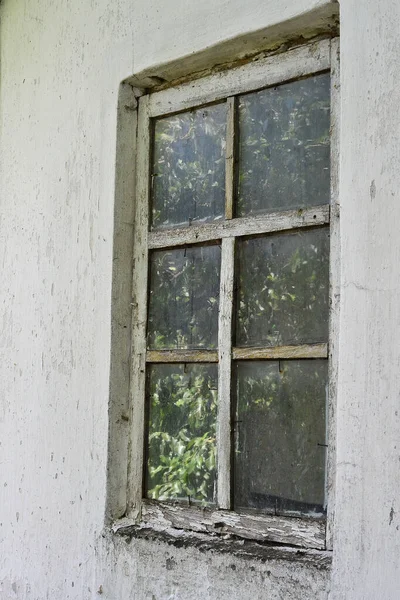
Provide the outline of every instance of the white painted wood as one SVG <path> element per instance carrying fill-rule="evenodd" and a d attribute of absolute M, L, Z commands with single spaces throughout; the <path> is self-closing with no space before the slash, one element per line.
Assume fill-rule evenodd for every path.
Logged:
<path fill-rule="evenodd" d="M 338 37 L 331 41 L 331 208 L 330 231 L 330 317 L 329 344 L 329 380 L 327 418 L 327 440 L 328 448 L 327 453 L 326 486 L 327 522 L 326 543 L 327 549 L 333 549 L 333 533 L 335 509 L 336 454 L 336 421 L 337 387 L 339 352 L 340 279 L 340 216 L 339 181 L 339 146 L 340 124 L 340 42 Z"/>
<path fill-rule="evenodd" d="M 217 501 L 219 508 L 231 509 L 231 362 L 232 328 L 233 291 L 234 273 L 234 262 L 235 242 L 234 238 L 222 239 L 220 291 L 218 329 L 218 354 L 219 358 L 218 379 L 218 402 L 217 425 Z"/>
<path fill-rule="evenodd" d="M 234 201 L 235 154 L 236 146 L 236 114 L 237 100 L 234 96 L 227 99 L 227 118 L 226 141 L 226 165 L 225 202 L 225 219 L 233 219 Z"/>
<path fill-rule="evenodd" d="M 322 343 L 322 344 L 287 346 L 264 348 L 233 348 L 233 359 L 238 360 L 286 359 L 300 359 L 323 358 L 328 358 L 328 344 Z"/>
<path fill-rule="evenodd" d="M 329 204 L 315 207 L 270 213 L 263 215 L 239 218 L 220 222 L 173 229 L 149 232 L 148 241 L 149 248 L 154 249 L 198 243 L 240 236 L 262 234 L 307 227 L 329 224 L 330 212 Z"/>
<path fill-rule="evenodd" d="M 225 535 L 230 534 L 241 538 L 255 540 L 262 542 L 273 542 L 307 548 L 323 549 L 325 545 L 325 520 L 314 518 L 288 518 L 272 515 L 241 513 L 231 511 L 203 509 L 178 505 L 167 504 L 144 501 L 142 511 L 142 522 L 148 526 L 158 530 L 166 529 L 170 527 L 208 533 L 212 535 Z"/>
<path fill-rule="evenodd" d="M 137 158 L 137 172 L 133 264 L 132 325 L 132 357 L 130 397 L 131 401 L 130 419 L 131 429 L 131 434 L 128 455 L 128 510 L 129 514 L 137 514 L 140 510 L 142 491 L 144 433 L 145 391 L 146 343 L 147 292 L 148 260 L 147 238 L 148 224 L 149 174 L 150 139 L 148 104 L 149 106 L 149 97 L 145 96 L 140 99 L 138 117 L 138 136 L 139 142 Z"/>
<path fill-rule="evenodd" d="M 197 106 L 219 100 L 248 91 L 278 84 L 282 82 L 329 69 L 330 51 L 330 40 L 324 40 L 293 49 L 281 54 L 262 59 L 228 70 L 218 73 L 172 88 L 151 94 L 150 98 L 149 111 L 150 116 L 154 117 L 188 109 Z"/>

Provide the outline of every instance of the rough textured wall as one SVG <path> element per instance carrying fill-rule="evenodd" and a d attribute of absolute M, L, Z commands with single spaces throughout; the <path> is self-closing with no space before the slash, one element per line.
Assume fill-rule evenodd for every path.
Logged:
<path fill-rule="evenodd" d="M 400 346 L 399 341 L 400 319 L 400 212 L 399 207 L 400 165 L 400 91 L 399 78 L 400 44 L 399 38 L 400 6 L 396 0 L 369 1 L 361 3 L 352 0 L 341 3 L 341 36 L 342 120 L 340 193 L 341 204 L 342 266 L 341 326 L 338 405 L 337 480 L 336 533 L 334 543 L 334 573 L 332 599 L 337 600 L 397 600 L 400 595 L 400 508 L 399 500 L 400 478 Z"/>
<path fill-rule="evenodd" d="M 119 80 L 133 70 L 131 2 L 56 2 L 52 0 L 8 0 L 1 5 L 1 122 L 0 257 L 2 278 L 0 332 L 0 596 L 2 600 L 17 598 L 51 599 L 84 598 L 94 569 L 94 547 L 103 523 L 106 456 L 110 318 L 110 270 L 112 250 L 116 103 Z"/>
<path fill-rule="evenodd" d="M 99 548 L 98 568 L 96 574 L 96 585 L 101 585 L 104 597 L 108 599 L 167 600 L 304 600 L 325 599 L 328 585 L 329 571 L 305 560 L 296 562 L 296 552 L 292 553 L 290 560 L 256 560 L 252 558 L 239 558 L 228 554 L 192 548 L 176 548 L 165 543 L 140 539 L 131 541 L 117 538 L 110 540 L 107 536 Z"/>
<path fill-rule="evenodd" d="M 106 484 L 114 182 L 118 85 L 121 80 L 145 68 L 200 50 L 227 38 L 276 23 L 329 2 L 318 0 L 292 0 L 284 2 L 249 0 L 245 6 L 239 0 L 165 3 L 125 0 L 4 0 L 1 6 L 1 121 L 0 256 L 2 268 L 0 335 L 0 599 L 60 600 L 104 597 L 110 599 L 233 598 L 325 598 L 328 573 L 306 565 L 294 567 L 284 562 L 256 563 L 193 549 L 173 549 L 157 542 L 112 540 L 102 537 Z"/>

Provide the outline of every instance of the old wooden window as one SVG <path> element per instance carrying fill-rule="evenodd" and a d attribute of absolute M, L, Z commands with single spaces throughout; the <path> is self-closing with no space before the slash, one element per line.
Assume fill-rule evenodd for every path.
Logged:
<path fill-rule="evenodd" d="M 338 74 L 330 68 L 337 41 L 325 40 L 139 98 L 136 220 L 135 224 L 132 374 L 132 434 L 130 443 L 129 494 L 131 512 L 148 524 L 157 521 L 209 532 L 217 522 L 220 531 L 257 539 L 264 539 L 319 548 L 325 547 L 325 515 L 331 489 L 327 464 L 329 457 L 328 412 L 332 421 L 334 361 L 328 343 L 336 312 L 334 294 L 335 274 L 331 267 L 331 291 L 329 259 L 335 249 L 329 238 L 337 236 L 329 202 L 335 202 L 334 132 Z M 329 305 L 334 308 L 330 326 Z"/>

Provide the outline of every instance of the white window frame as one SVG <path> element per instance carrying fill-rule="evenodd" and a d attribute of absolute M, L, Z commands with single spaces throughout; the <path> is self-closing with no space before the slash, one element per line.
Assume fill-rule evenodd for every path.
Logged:
<path fill-rule="evenodd" d="M 142 526 L 168 529 L 175 528 L 213 534 L 232 534 L 243 538 L 322 550 L 332 548 L 332 533 L 334 494 L 336 377 L 337 371 L 337 338 L 339 303 L 339 213 L 338 193 L 339 59 L 339 39 L 322 40 L 170 88 L 144 95 L 139 99 L 137 137 L 135 211 L 134 233 L 131 372 L 127 484 L 127 517 L 115 524 L 114 529 Z M 283 231 L 326 224 L 330 226 L 331 241 L 330 260 L 330 320 L 329 343 L 302 347 L 300 358 L 329 358 L 328 429 L 327 471 L 326 476 L 327 517 L 319 519 L 242 513 L 230 510 L 231 426 L 231 401 L 230 396 L 231 360 L 247 349 L 231 349 L 231 296 L 233 292 L 234 236 Z M 148 299 L 148 256 L 151 249 L 192 244 L 221 238 L 221 284 L 218 351 L 204 351 L 201 360 L 218 362 L 217 471 L 217 509 L 206 509 L 152 501 L 143 498 L 143 478 L 144 468 L 146 362 L 158 361 L 157 351 L 149 352 L 146 346 L 146 330 Z M 331 74 L 331 204 L 303 209 L 277 212 L 260 217 L 232 218 L 233 186 L 233 155 L 235 96 L 329 70 Z M 151 119 L 193 108 L 227 98 L 228 117 L 226 163 L 226 200 L 227 216 L 224 222 L 149 232 L 149 219 L 151 140 Z M 264 350 L 262 358 L 295 358 L 300 347 L 274 348 L 269 356 Z M 170 362 L 185 362 L 185 351 L 170 352 Z M 166 360 L 164 352 L 161 361 Z"/>

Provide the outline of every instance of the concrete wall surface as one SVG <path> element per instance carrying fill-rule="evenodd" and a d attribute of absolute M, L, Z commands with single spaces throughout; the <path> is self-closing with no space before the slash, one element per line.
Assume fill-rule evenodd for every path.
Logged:
<path fill-rule="evenodd" d="M 296 599 L 396 600 L 400 597 L 399 506 L 400 455 L 399 377 L 400 348 L 398 343 L 400 244 L 397 204 L 400 182 L 398 133 L 400 129 L 398 66 L 400 9 L 395 0 L 344 0 L 341 9 L 342 119 L 340 194 L 341 198 L 342 286 L 338 411 L 337 501 L 332 573 L 311 560 L 288 560 L 277 554 L 264 561 L 191 547 L 178 548 L 156 539 L 124 539 L 112 535 L 105 527 L 108 420 L 110 373 L 111 301 L 118 92 L 121 81 L 134 75 L 138 83 L 159 72 L 164 77 L 211 65 L 232 52 L 240 55 L 321 27 L 338 8 L 327 0 L 229 0 L 172 0 L 162 3 L 151 0 L 4 0 L 0 5 L 0 256 L 2 280 L 0 302 L 0 600 L 83 600 L 103 597 L 109 600 Z"/>

